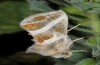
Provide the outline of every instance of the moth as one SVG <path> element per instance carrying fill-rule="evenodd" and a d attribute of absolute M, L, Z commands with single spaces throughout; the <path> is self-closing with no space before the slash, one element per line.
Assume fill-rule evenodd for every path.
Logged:
<path fill-rule="evenodd" d="M 68 18 L 67 14 L 63 11 L 61 10 L 57 10 L 59 11 L 54 11 L 50 12 L 42 13 L 32 15 L 27 18 L 26 18 L 20 23 L 20 27 L 27 31 L 33 38 L 32 41 L 36 42 L 35 43 L 27 49 L 26 53 L 37 53 L 44 56 L 50 56 L 56 58 L 67 58 L 71 56 L 72 54 L 71 47 L 73 46 L 73 42 L 79 40 L 83 38 L 80 38 L 72 41 L 70 37 L 68 35 L 68 30 L 69 32 L 71 29 L 69 30 L 68 29 Z M 76 26 L 72 28 L 72 29 L 74 28 L 78 26 Z"/>

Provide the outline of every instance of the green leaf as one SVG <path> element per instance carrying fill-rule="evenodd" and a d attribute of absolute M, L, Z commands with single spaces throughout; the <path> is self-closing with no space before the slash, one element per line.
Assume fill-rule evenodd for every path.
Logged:
<path fill-rule="evenodd" d="M 94 8 L 100 8 L 100 3 L 96 2 L 97 3 L 93 2 Z"/>
<path fill-rule="evenodd" d="M 89 13 L 93 13 L 100 14 L 100 8 L 93 8 L 93 9 L 88 11 Z"/>
<path fill-rule="evenodd" d="M 52 2 L 58 5 L 59 5 L 59 7 L 68 5 L 63 1 L 61 0 L 49 0 Z"/>
<path fill-rule="evenodd" d="M 82 53 L 73 53 L 73 55 L 67 59 L 70 59 L 68 60 L 75 61 L 76 62 L 88 57 L 87 53 L 84 53 L 80 52 Z"/>
<path fill-rule="evenodd" d="M 73 6 L 79 9 L 89 12 L 92 10 L 92 13 L 94 13 L 98 12 L 99 14 L 98 10 L 95 10 L 95 8 L 96 8 L 100 9 L 100 3 L 96 2 L 80 2 L 76 1 L 78 2 L 74 1 L 76 2 L 73 1 L 69 3 L 73 5 L 71 6 Z M 96 12 L 93 12 L 94 11 Z"/>
<path fill-rule="evenodd" d="M 99 62 L 95 65 L 100 65 L 100 62 Z"/>
<path fill-rule="evenodd" d="M 33 11 L 40 12 L 44 12 L 53 11 L 53 9 L 51 9 L 48 5 L 46 1 L 32 1 L 30 4 L 32 12 Z"/>
<path fill-rule="evenodd" d="M 98 44 L 97 48 L 93 48 L 92 54 L 94 58 L 95 57 L 99 58 L 100 54 L 100 46 Z"/>
<path fill-rule="evenodd" d="M 95 0 L 96 2 L 100 2 L 100 0 Z"/>
<path fill-rule="evenodd" d="M 75 63 L 66 59 L 56 59 L 56 64 L 54 65 L 73 65 Z"/>
<path fill-rule="evenodd" d="M 97 44 L 96 37 L 91 37 L 87 40 L 86 41 L 86 45 L 90 46 L 92 48 L 96 48 Z"/>
<path fill-rule="evenodd" d="M 85 0 L 71 0 L 71 2 L 77 3 L 78 2 L 83 2 Z"/>
<path fill-rule="evenodd" d="M 96 65 L 97 61 L 96 60 L 91 58 L 86 58 L 88 59 L 84 59 L 78 62 L 76 65 Z"/>
<path fill-rule="evenodd" d="M 23 19 L 30 14 L 31 14 L 31 13 L 28 8 L 28 4 L 24 2 L 1 2 L 0 5 L 0 34 L 11 33 L 20 31 L 21 29 L 19 26 L 20 23 L 19 22 Z"/>
<path fill-rule="evenodd" d="M 90 24 L 93 31 L 97 33 L 95 34 L 100 34 L 100 20 L 98 14 L 91 13 L 91 14 L 88 15 L 88 16 L 90 20 Z"/>
<path fill-rule="evenodd" d="M 93 31 L 90 29 L 82 28 L 78 27 L 73 30 L 77 30 L 85 33 L 89 33 L 93 34 Z M 86 27 L 86 24 L 88 27 L 89 23 L 87 24 L 84 22 L 85 23 L 81 22 L 80 25 L 81 23 L 80 27 L 81 25 Z M 69 27 L 70 28 L 74 27 L 74 26 L 70 24 Z M 79 24 L 79 23 L 78 22 L 78 24 Z"/>
<path fill-rule="evenodd" d="M 62 11 L 63 10 L 67 13 L 76 15 L 85 16 L 86 16 L 85 12 L 79 9 L 72 6 L 64 6 L 66 7 L 61 7 Z"/>
<path fill-rule="evenodd" d="M 88 10 L 92 8 L 93 8 L 93 3 L 87 2 L 80 2 L 82 3 L 77 3 L 73 4 L 74 6 L 78 8 L 84 10 L 82 9 L 87 10 Z"/>

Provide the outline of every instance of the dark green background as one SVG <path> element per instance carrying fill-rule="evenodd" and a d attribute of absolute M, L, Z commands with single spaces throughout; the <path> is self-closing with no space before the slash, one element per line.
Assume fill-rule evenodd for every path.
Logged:
<path fill-rule="evenodd" d="M 22 29 L 21 29 L 19 25 L 20 25 L 20 23 L 24 18 L 29 16 L 30 15 L 34 13 L 34 12 L 31 11 L 29 5 L 27 1 L 23 0 L 0 0 L 0 65 L 53 65 L 54 63 L 51 58 L 45 57 L 35 54 L 26 54 L 25 52 L 28 47 L 34 43 L 34 42 L 31 41 L 32 37 L 26 34 L 28 34 L 28 33 Z"/>

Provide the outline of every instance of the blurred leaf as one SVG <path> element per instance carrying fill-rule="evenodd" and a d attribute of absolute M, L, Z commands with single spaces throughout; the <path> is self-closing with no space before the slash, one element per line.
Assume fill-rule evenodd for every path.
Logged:
<path fill-rule="evenodd" d="M 93 7 L 96 8 L 100 8 L 100 3 L 96 2 L 97 3 L 93 2 Z"/>
<path fill-rule="evenodd" d="M 66 2 L 70 3 L 72 6 L 81 10 L 83 10 L 87 12 L 91 12 L 90 11 L 93 10 L 92 12 L 92 13 L 97 13 L 98 12 L 99 14 L 98 10 L 99 12 L 100 6 L 100 0 L 99 2 L 95 2 L 93 1 L 92 3 L 92 0 L 88 1 L 82 0 L 74 0 L 68 1 L 66 0 Z M 99 8 L 96 10 L 95 10 L 95 8 Z M 96 11 L 94 12 L 93 12 L 94 10 Z"/>
<path fill-rule="evenodd" d="M 98 14 L 91 13 L 91 14 L 88 15 L 88 16 L 90 20 L 90 24 L 92 29 L 96 34 L 100 34 L 100 20 Z"/>
<path fill-rule="evenodd" d="M 99 62 L 95 65 L 100 65 L 100 62 Z"/>
<path fill-rule="evenodd" d="M 8 33 L 17 32 L 21 30 L 19 26 L 21 20 L 30 14 L 32 13 L 29 11 L 29 9 L 28 4 L 24 2 L 1 2 L 0 5 L 0 34 Z"/>
<path fill-rule="evenodd" d="M 87 12 L 91 13 L 95 13 L 100 14 L 100 8 L 93 8 L 93 10 L 90 10 Z"/>
<path fill-rule="evenodd" d="M 85 0 L 70 0 L 73 2 L 83 2 Z"/>
<path fill-rule="evenodd" d="M 94 58 L 95 57 L 100 58 L 99 55 L 100 57 L 100 46 L 98 44 L 97 48 L 93 48 L 92 54 Z"/>
<path fill-rule="evenodd" d="M 91 58 L 86 58 L 88 59 L 84 59 L 78 62 L 76 65 L 96 65 L 97 61 Z"/>
<path fill-rule="evenodd" d="M 68 59 L 72 61 L 79 61 L 83 59 L 88 57 L 87 53 L 81 53 L 83 52 L 79 53 L 72 53 L 74 54 L 70 57 Z"/>
<path fill-rule="evenodd" d="M 96 37 L 90 37 L 87 41 L 86 39 L 86 43 L 84 43 L 91 47 L 93 48 L 97 46 Z"/>
<path fill-rule="evenodd" d="M 68 15 L 70 19 L 78 21 L 82 21 L 87 20 L 87 17 L 81 16 L 76 14 L 72 14 L 68 13 L 70 14 Z"/>
<path fill-rule="evenodd" d="M 95 0 L 96 2 L 100 2 L 100 0 Z"/>
<path fill-rule="evenodd" d="M 91 29 L 78 27 L 73 30 L 76 30 L 81 31 L 85 33 L 89 33 L 93 34 L 93 31 Z M 90 24 L 86 24 L 85 22 L 81 24 L 84 26 L 88 25 Z M 70 28 L 74 27 L 74 26 L 70 24 L 68 27 Z M 80 24 L 80 26 L 81 26 L 81 25 Z"/>
<path fill-rule="evenodd" d="M 75 3 L 78 2 L 83 2 L 85 0 L 72 0 L 70 1 Z"/>
<path fill-rule="evenodd" d="M 93 3 L 87 2 L 83 2 L 79 3 L 74 3 L 73 5 L 78 8 L 81 9 L 88 10 L 92 8 L 93 8 Z"/>
<path fill-rule="evenodd" d="M 83 52 L 83 53 L 81 52 L 80 53 L 81 53 L 86 56 L 88 55 L 89 52 L 91 52 L 92 49 L 85 44 L 86 43 L 86 40 L 84 39 L 79 40 L 73 43 L 73 45 L 72 47 L 71 50 L 73 53 L 74 54 L 74 52 L 73 51 L 85 50 L 86 52 Z M 69 35 L 73 42 L 73 40 L 78 39 L 79 37 L 77 37 L 73 35 Z M 75 52 L 77 56 L 77 53 L 79 53 L 79 52 Z M 89 51 L 87 52 L 87 51 Z M 84 54 L 84 53 L 86 53 Z M 85 55 L 86 54 L 86 55 Z"/>
<path fill-rule="evenodd" d="M 56 59 L 56 64 L 54 65 L 73 65 L 75 63 L 66 59 Z"/>
<path fill-rule="evenodd" d="M 81 10 L 72 6 L 67 6 L 65 7 L 61 7 L 61 9 L 65 11 L 67 13 L 73 14 L 76 15 L 86 16 L 86 13 L 85 15 L 84 11 Z"/>
<path fill-rule="evenodd" d="M 31 6 L 31 10 L 38 12 L 46 12 L 54 10 L 52 9 L 48 6 L 48 5 L 46 1 L 37 1 L 33 0 L 35 1 L 31 1 L 30 6 Z"/>
<path fill-rule="evenodd" d="M 49 0 L 52 2 L 58 5 L 59 5 L 59 7 L 68 5 L 62 0 Z"/>

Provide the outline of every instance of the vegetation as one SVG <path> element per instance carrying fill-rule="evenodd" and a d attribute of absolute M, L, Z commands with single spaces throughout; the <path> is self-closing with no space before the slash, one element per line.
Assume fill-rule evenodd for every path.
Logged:
<path fill-rule="evenodd" d="M 69 33 L 70 37 L 73 39 L 75 39 L 81 37 L 85 37 L 85 39 L 84 39 L 75 43 L 78 43 L 74 45 L 72 49 L 74 50 L 78 49 L 76 50 L 84 49 L 82 50 L 86 50 L 89 52 L 81 52 L 73 53 L 73 54 L 70 58 L 66 59 L 56 59 L 57 63 L 54 65 L 99 65 L 100 57 L 100 1 L 98 0 L 38 0 L 40 1 L 36 0 L 28 0 L 29 4 L 30 2 L 31 10 L 37 13 L 38 12 L 45 12 L 54 10 L 58 10 L 60 9 L 66 12 L 67 15 L 68 13 L 69 21 L 69 28 L 70 28 L 78 24 L 81 24 L 81 26 L 80 26 Z"/>
<path fill-rule="evenodd" d="M 68 15 L 69 19 L 69 29 L 78 24 L 82 24 L 73 30 L 68 34 L 72 39 L 72 40 L 75 39 L 82 37 L 84 37 L 84 39 L 79 41 L 75 42 L 74 46 L 72 48 L 73 52 L 75 50 L 86 50 L 86 52 L 80 52 L 72 53 L 74 54 L 70 57 L 66 59 L 54 59 L 55 61 L 55 65 L 100 65 L 100 0 L 27 0 L 28 3 L 29 1 L 29 4 L 24 1 L 25 2 L 21 2 L 17 1 L 18 2 L 12 1 L 8 1 L 0 3 L 0 35 L 5 34 L 17 32 L 23 31 L 22 30 L 19 26 L 19 22 L 26 17 L 32 14 L 37 13 L 43 12 L 47 12 L 55 10 L 59 10 L 60 9 L 64 11 Z M 0 58 L 0 64 L 8 65 L 6 64 L 14 65 L 18 65 L 18 64 L 14 62 L 14 63 L 10 60 L 13 60 L 20 63 L 24 63 L 26 65 L 30 65 L 34 64 L 32 63 L 34 59 L 33 60 L 33 56 L 27 55 L 19 52 L 11 56 L 7 56 L 7 58 L 11 59 L 8 61 L 7 59 L 5 60 L 4 58 Z M 38 61 L 40 57 L 36 56 L 37 58 L 34 57 L 35 59 L 34 63 Z M 27 61 L 27 59 L 30 60 L 32 61 Z M 50 60 L 52 59 L 47 59 Z M 29 6 L 30 3 L 30 7 Z"/>

